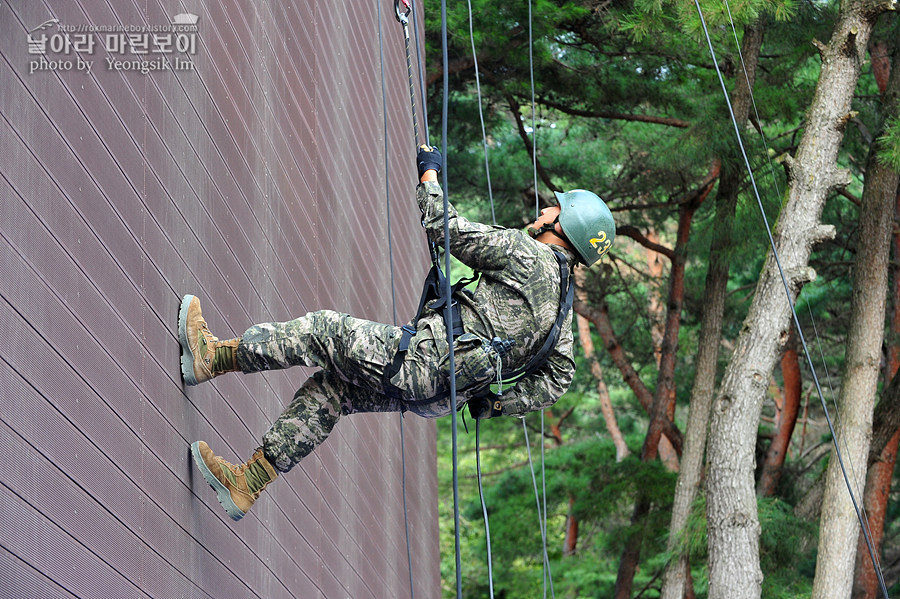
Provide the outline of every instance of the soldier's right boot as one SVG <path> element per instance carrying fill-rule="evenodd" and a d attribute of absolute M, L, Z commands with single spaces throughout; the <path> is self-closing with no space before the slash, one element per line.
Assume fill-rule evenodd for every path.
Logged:
<path fill-rule="evenodd" d="M 268 484 L 278 477 L 278 472 L 265 457 L 262 448 L 257 449 L 247 462 L 237 465 L 233 465 L 216 455 L 204 441 L 196 441 L 191 447 L 193 458 L 204 478 L 216 492 L 219 501 L 233 520 L 238 521 L 246 514 Z"/>
<path fill-rule="evenodd" d="M 181 362 L 181 369 L 184 381 L 188 385 L 195 385 L 227 372 L 238 371 L 236 352 L 241 338 L 236 338 L 223 341 L 212 335 L 202 315 L 199 298 L 192 295 L 184 295 L 179 312 L 179 338 L 182 349 Z"/>

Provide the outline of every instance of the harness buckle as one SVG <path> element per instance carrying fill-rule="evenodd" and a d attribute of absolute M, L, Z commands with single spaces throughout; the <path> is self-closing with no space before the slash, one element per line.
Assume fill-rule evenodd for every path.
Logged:
<path fill-rule="evenodd" d="M 403 352 L 407 351 L 410 343 L 411 338 L 416 335 L 417 329 L 409 325 L 403 325 L 401 328 L 403 332 L 402 333 L 400 342 L 398 348 L 398 352 Z"/>
<path fill-rule="evenodd" d="M 516 340 L 512 338 L 502 339 L 495 336 L 490 342 L 490 346 L 501 358 L 506 356 L 511 351 L 512 347 L 516 344 Z"/>

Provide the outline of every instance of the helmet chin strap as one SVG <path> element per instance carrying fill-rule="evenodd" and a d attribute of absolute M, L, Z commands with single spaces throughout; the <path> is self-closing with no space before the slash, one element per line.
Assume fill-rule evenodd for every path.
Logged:
<path fill-rule="evenodd" d="M 545 233 L 550 233 L 564 242 L 568 245 L 571 245 L 568 239 L 563 235 L 556 231 L 555 226 L 559 221 L 559 216 L 551 223 L 545 223 L 539 228 L 528 227 L 527 232 L 533 239 Z"/>

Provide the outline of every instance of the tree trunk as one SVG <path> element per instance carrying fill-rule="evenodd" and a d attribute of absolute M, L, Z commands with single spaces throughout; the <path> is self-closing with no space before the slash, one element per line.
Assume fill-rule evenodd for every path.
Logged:
<path fill-rule="evenodd" d="M 575 498 L 569 493 L 569 508 L 565 526 L 566 533 L 563 546 L 563 556 L 569 556 L 574 555 L 576 551 L 578 536 L 578 522 L 574 515 L 574 510 Z M 550 428 L 550 435 L 553 439 L 557 447 L 562 446 L 563 442 L 563 438 L 561 428 L 562 423 L 574 412 L 574 408 L 571 408 L 564 413 L 557 420 L 553 421 L 553 412 L 548 408 L 547 415 L 551 421 Z"/>
<path fill-rule="evenodd" d="M 781 346 L 786 342 L 791 312 L 777 264 L 770 249 L 755 294 L 711 413 L 708 455 L 709 459 L 707 510 L 709 547 L 709 599 L 756 599 L 761 595 L 762 575 L 759 563 L 759 528 L 754 479 L 755 443 L 760 413 L 768 381 Z M 807 265 L 812 246 L 835 231 L 818 223 L 828 192 L 848 181 L 848 174 L 837 167 L 836 160 L 871 29 L 877 15 L 891 6 L 888 2 L 843 1 L 830 45 L 821 47 L 822 67 L 796 157 L 787 159 L 789 184 L 786 201 L 778 218 L 774 239 L 787 282 L 789 300 L 794 301 L 802 283 L 811 279 L 816 273 Z M 843 544 L 852 546 L 854 539 Z"/>
<path fill-rule="evenodd" d="M 576 314 L 576 321 L 579 338 L 586 360 L 590 363 L 592 374 L 595 380 L 602 413 L 606 427 L 616 448 L 616 461 L 619 462 L 630 454 L 629 450 L 620 429 L 619 429 L 611 403 L 607 387 L 603 378 L 602 368 L 596 356 L 590 330 L 590 321 L 581 314 Z M 584 286 L 585 273 L 584 269 L 575 269 L 576 294 L 580 301 L 586 301 Z"/>
<path fill-rule="evenodd" d="M 569 510 L 566 522 L 566 531 L 563 550 L 563 556 L 572 556 L 576 554 L 578 537 L 579 524 L 574 515 L 573 510 L 575 502 L 575 498 L 570 495 L 569 500 Z"/>
<path fill-rule="evenodd" d="M 649 332 L 656 364 L 659 369 L 662 353 L 662 348 L 665 326 L 665 311 L 662 299 L 662 288 L 658 292 L 656 288 L 648 292 L 648 304 Z M 647 264 L 647 276 L 654 281 L 662 281 L 664 273 L 663 255 L 645 245 L 645 253 Z M 649 229 L 646 234 L 647 241 L 654 245 L 658 245 L 660 241 L 658 233 L 653 229 Z"/>
<path fill-rule="evenodd" d="M 881 555 L 887 504 L 900 441 L 900 428 L 895 427 L 895 432 L 880 451 L 874 448 L 870 448 L 868 473 L 863 502 L 872 541 L 878 555 Z M 889 48 L 884 44 L 876 44 L 870 49 L 873 71 L 882 94 L 886 119 L 897 113 L 897 88 L 900 78 L 890 78 L 891 62 L 888 58 Z M 857 553 L 852 598 L 857 599 L 875 599 L 879 591 L 878 579 L 863 534 L 860 533 L 857 545 Z M 900 348 L 895 341 L 900 334 L 900 272 L 896 266 L 892 266 L 892 314 L 888 347 L 888 358 L 885 370 L 887 384 L 896 374 L 900 365 Z M 900 233 L 894 232 L 892 241 L 895 261 L 900 257 Z M 895 215 L 900 214 L 900 195 L 896 194 Z M 893 60 L 896 64 L 899 47 L 895 47 Z M 882 402 L 887 401 L 888 397 L 883 397 Z"/>
<path fill-rule="evenodd" d="M 599 308 L 595 308 L 576 298 L 573 307 L 576 312 L 584 316 L 593 323 L 604 342 L 604 344 L 612 359 L 618 368 L 624 380 L 632 390 L 643 408 L 650 414 L 653 402 L 653 396 L 635 371 L 617 338 L 612 328 L 606 304 L 602 304 Z M 680 430 L 670 421 L 663 423 L 665 436 L 670 440 L 677 451 L 681 452 L 682 442 L 682 435 Z"/>
<path fill-rule="evenodd" d="M 881 357 L 887 289 L 887 277 L 893 219 L 898 183 L 898 174 L 878 161 L 879 142 L 875 142 L 869 152 L 860 216 L 860 238 L 853 275 L 853 289 L 851 299 L 851 316 L 844 373 L 841 385 L 838 409 L 841 426 L 837 440 L 845 461 L 856 465 L 856 477 L 865 478 Z M 838 461 L 833 453 L 828 467 L 821 519 L 816 571 L 812 599 L 845 598 L 851 594 L 855 556 L 848 548 L 857 543 L 860 532 L 859 523 Z M 886 114 L 895 114 L 900 82 L 894 74 L 885 97 Z"/>
<path fill-rule="evenodd" d="M 879 560 L 882 552 L 886 511 L 894 467 L 896 463 L 900 430 L 898 430 L 881 453 L 878 460 L 869 468 L 863 502 L 872 542 Z M 872 562 L 864 536 L 861 531 L 858 536 L 855 571 L 852 595 L 853 599 L 877 599 L 880 591 L 875 567 Z"/>
<path fill-rule="evenodd" d="M 900 371 L 897 371 L 885 389 L 881 400 L 876 407 L 873 419 L 873 425 L 871 445 L 868 461 L 870 467 L 877 459 L 879 454 L 885 449 L 893 435 L 900 426 Z"/>
<path fill-rule="evenodd" d="M 692 390 L 681 468 L 676 486 L 667 548 L 674 557 L 666 567 L 661 594 L 662 599 L 682 599 L 685 594 L 686 577 L 689 573 L 688 555 L 676 552 L 700 484 L 710 407 L 715 387 L 716 371 L 731 253 L 734 215 L 740 180 L 740 169 L 728 169 L 723 172 L 716 197 L 715 236 L 712 244 L 704 294 L 705 302 L 700 334 L 696 373 Z M 742 51 L 746 62 L 747 78 L 739 77 L 734 93 L 734 110 L 740 124 L 746 121 L 750 104 L 750 85 L 754 81 L 763 31 L 763 25 L 745 29 Z"/>
<path fill-rule="evenodd" d="M 783 405 L 776 422 L 776 430 L 775 435 L 768 449 L 757 486 L 757 494 L 764 497 L 770 496 L 774 493 L 781 475 L 782 469 L 796 423 L 801 401 L 802 391 L 802 380 L 796 343 L 796 332 L 792 326 L 789 340 L 781 361 L 781 367 L 784 384 L 784 398 Z"/>
<path fill-rule="evenodd" d="M 681 206 L 674 258 L 670 275 L 666 320 L 657 385 L 650 412 L 650 421 L 641 454 L 641 460 L 648 463 L 658 457 L 665 426 L 673 421 L 675 396 L 674 377 L 678 334 L 684 295 L 684 273 L 686 262 L 686 250 L 693 215 L 711 191 L 719 174 L 720 169 L 717 162 L 700 187 Z M 644 519 L 651 507 L 650 501 L 644 494 L 639 492 L 632 520 L 634 532 L 630 535 L 620 562 L 616 584 L 616 599 L 629 598 L 640 554 L 643 537 Z"/>
<path fill-rule="evenodd" d="M 619 565 L 614 593 L 614 599 L 630 599 L 633 586 L 633 580 L 638 566 L 644 532 L 644 517 L 649 513 L 651 505 L 648 498 L 641 494 L 636 502 L 631 522 L 633 529 L 628 538 Z"/>
<path fill-rule="evenodd" d="M 684 279 L 686 260 L 686 251 L 693 215 L 711 191 L 720 172 L 720 163 L 716 162 L 701 187 L 689 198 L 685 200 L 681 207 L 677 232 L 675 254 L 670 274 L 665 330 L 662 345 L 662 349 L 656 388 L 650 412 L 650 421 L 642 459 L 648 461 L 657 457 L 665 423 L 674 421 L 675 399 L 674 378 L 682 308 L 684 297 Z"/>

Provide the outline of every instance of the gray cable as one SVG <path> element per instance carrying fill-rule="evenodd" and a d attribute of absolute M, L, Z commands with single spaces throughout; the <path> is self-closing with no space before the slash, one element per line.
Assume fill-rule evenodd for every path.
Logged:
<path fill-rule="evenodd" d="M 480 420 L 476 419 L 475 424 L 476 454 L 476 468 L 479 494 L 481 501 L 486 534 L 487 561 L 490 599 L 494 597 L 490 533 L 488 515 L 482 485 L 482 478 L 480 456 Z"/>
<path fill-rule="evenodd" d="M 528 438 L 527 427 L 524 418 L 521 418 L 526 442 L 529 467 L 531 473 L 537 507 L 539 523 L 543 546 L 543 558 L 545 567 L 547 574 L 546 578 L 549 580 L 551 595 L 555 599 L 555 595 L 553 590 L 552 573 L 550 572 L 546 538 L 546 529 L 544 525 L 544 520 L 541 511 L 541 506 L 533 464 L 530 443 Z"/>
<path fill-rule="evenodd" d="M 705 20 L 698 0 L 694 0 L 706 38 L 713 63 L 723 91 L 738 143 L 766 229 L 773 255 L 781 277 L 794 323 L 807 360 L 832 438 L 834 448 L 849 495 L 861 527 L 873 565 L 878 564 L 872 540 L 865 525 L 847 473 L 835 430 L 807 344 L 790 293 L 790 288 L 783 269 L 770 226 L 768 222 L 741 136 L 739 128 L 715 54 Z M 874 567 L 884 598 L 889 598 L 883 574 L 879 568 Z"/>
<path fill-rule="evenodd" d="M 381 4 L 380 0 L 375 0 L 377 8 L 379 47 L 384 136 L 384 163 L 387 227 L 392 312 L 393 316 L 393 324 L 397 324 L 397 317 L 395 283 L 392 242 L 390 182 L 388 130 L 388 121 L 386 105 L 386 94 L 384 60 L 383 35 Z M 403 413 L 399 414 L 400 422 L 401 470 L 401 484 L 409 578 L 410 598 L 415 599 L 413 579 L 407 498 L 406 477 L 405 435 Z"/>

